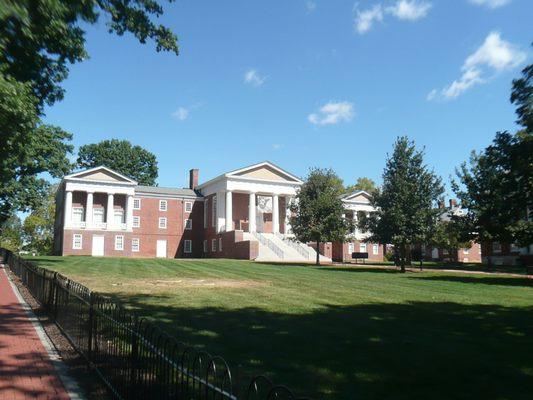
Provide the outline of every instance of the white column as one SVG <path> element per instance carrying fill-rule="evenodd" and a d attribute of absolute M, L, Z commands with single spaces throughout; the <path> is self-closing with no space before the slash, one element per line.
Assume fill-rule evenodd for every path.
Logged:
<path fill-rule="evenodd" d="M 72 218 L 72 195 L 73 195 L 72 191 L 66 191 L 65 198 L 64 219 L 64 226 L 66 227 L 70 227 Z"/>
<path fill-rule="evenodd" d="M 217 195 L 217 209 L 216 214 L 217 212 L 216 225 L 216 232 L 218 232 L 219 233 L 223 231 L 223 227 L 225 227 L 225 197 L 224 192 L 218 192 Z"/>
<path fill-rule="evenodd" d="M 272 224 L 273 233 L 279 233 L 279 199 L 277 194 L 273 194 L 272 199 L 272 203 L 273 205 L 272 210 L 272 214 L 273 226 Z"/>
<path fill-rule="evenodd" d="M 125 215 L 126 213 L 126 226 L 127 230 L 132 230 L 133 226 L 133 195 L 128 195 L 127 197 Z"/>
<path fill-rule="evenodd" d="M 232 192 L 228 190 L 227 192 L 226 190 L 225 212 L 225 228 L 226 232 L 232 231 L 233 229 L 232 205 Z"/>
<path fill-rule="evenodd" d="M 256 200 L 255 195 L 257 195 L 253 192 L 249 194 L 249 211 L 248 215 L 249 225 L 249 232 L 255 232 L 256 230 Z"/>
<path fill-rule="evenodd" d="M 93 223 L 93 193 L 91 192 L 87 192 L 86 205 L 86 213 L 85 218 L 86 228 L 88 228 L 92 227 Z"/>
<path fill-rule="evenodd" d="M 111 229 L 111 228 L 114 224 L 114 194 L 112 193 L 108 193 L 107 204 L 106 223 L 107 229 Z"/>
<path fill-rule="evenodd" d="M 286 195 L 285 200 L 285 219 L 284 224 L 285 222 L 284 230 L 284 234 L 288 234 L 293 232 L 291 232 L 290 219 L 291 213 L 290 209 L 291 201 L 291 197 Z"/>

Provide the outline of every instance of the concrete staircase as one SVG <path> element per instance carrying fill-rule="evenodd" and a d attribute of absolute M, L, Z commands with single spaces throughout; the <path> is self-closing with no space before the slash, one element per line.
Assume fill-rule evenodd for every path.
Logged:
<path fill-rule="evenodd" d="M 314 262 L 316 259 L 316 251 L 311 247 L 295 240 L 293 235 L 254 232 L 252 233 L 245 233 L 244 240 L 256 240 L 259 244 L 259 254 L 255 261 L 296 262 Z M 326 262 L 331 262 L 330 258 L 321 255 L 319 260 Z"/>

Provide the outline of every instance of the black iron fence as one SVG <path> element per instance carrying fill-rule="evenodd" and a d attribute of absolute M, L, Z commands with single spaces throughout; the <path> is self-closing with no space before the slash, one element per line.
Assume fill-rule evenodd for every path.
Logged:
<path fill-rule="evenodd" d="M 0 249 L 0 256 L 12 272 L 18 277 L 57 325 L 73 346 L 87 361 L 114 396 L 119 399 L 173 399 L 199 400 L 208 399 L 231 400 L 297 400 L 296 396 L 286 386 L 274 385 L 266 376 L 257 376 L 246 386 L 233 376 L 228 365 L 224 359 L 181 343 L 146 320 L 138 317 L 110 299 L 96 293 L 56 272 L 40 267 L 4 249 Z"/>

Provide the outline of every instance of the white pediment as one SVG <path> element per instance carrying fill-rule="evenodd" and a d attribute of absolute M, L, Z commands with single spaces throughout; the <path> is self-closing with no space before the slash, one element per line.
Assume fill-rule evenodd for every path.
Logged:
<path fill-rule="evenodd" d="M 343 198 L 343 201 L 350 202 L 366 204 L 370 204 L 370 200 L 371 196 L 368 192 L 361 190 L 360 190 L 347 195 Z"/>
<path fill-rule="evenodd" d="M 128 184 L 132 184 L 136 185 L 137 182 L 123 175 L 104 166 L 100 166 L 65 176 L 65 179 L 70 179 L 100 182 L 113 183 Z"/>
<path fill-rule="evenodd" d="M 258 164 L 257 164 L 234 171 L 230 172 L 225 176 L 232 177 L 238 177 L 247 178 L 255 180 L 275 181 L 279 182 L 298 183 L 303 183 L 300 179 L 269 162 L 263 162 Z"/>

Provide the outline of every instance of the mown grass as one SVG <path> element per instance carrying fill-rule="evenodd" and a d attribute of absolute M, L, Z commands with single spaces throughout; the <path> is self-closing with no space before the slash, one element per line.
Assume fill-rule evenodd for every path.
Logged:
<path fill-rule="evenodd" d="M 533 280 L 521 277 L 451 273 L 428 271 L 402 274 L 395 271 L 363 266 L 344 267 L 282 266 L 231 260 L 181 260 L 72 257 L 42 257 L 34 259 L 41 265 L 58 271 L 100 292 L 114 296 L 141 314 L 151 319 L 180 340 L 206 349 L 222 356 L 234 367 L 238 365 L 248 375 L 266 373 L 277 382 L 289 385 L 300 395 L 330 399 L 527 399 L 533 394 Z"/>

